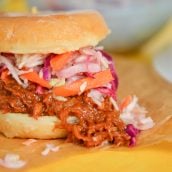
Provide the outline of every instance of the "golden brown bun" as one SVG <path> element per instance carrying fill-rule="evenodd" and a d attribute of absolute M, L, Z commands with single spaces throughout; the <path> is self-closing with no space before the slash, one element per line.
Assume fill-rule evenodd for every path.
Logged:
<path fill-rule="evenodd" d="M 6 114 L 0 114 L 0 133 L 4 134 L 6 137 L 13 138 L 15 137 L 20 138 L 30 138 L 45 139 L 62 138 L 66 137 L 67 133 L 64 129 L 55 128 L 55 125 L 59 123 L 60 123 L 60 121 L 57 117 L 53 116 L 43 116 L 38 118 L 37 120 L 33 118 L 28 116 L 27 114 L 15 113 L 10 113 Z"/>
<path fill-rule="evenodd" d="M 109 31 L 103 18 L 98 12 L 94 11 L 84 11 L 82 12 L 75 12 L 61 13 L 53 15 L 44 15 L 12 16 L 0 16 L 0 52 L 23 53 L 54 53 L 59 54 L 70 51 L 76 50 L 82 47 L 89 46 L 94 46 L 98 44 L 98 42 L 105 38 Z"/>

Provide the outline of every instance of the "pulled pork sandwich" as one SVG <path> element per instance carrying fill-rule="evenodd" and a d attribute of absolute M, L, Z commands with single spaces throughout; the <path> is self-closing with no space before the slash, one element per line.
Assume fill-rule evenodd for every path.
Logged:
<path fill-rule="evenodd" d="M 31 138 L 44 139 L 65 138 L 69 141 L 81 144 L 88 147 L 100 145 L 105 142 L 123 146 L 131 144 L 131 140 L 133 133 L 129 134 L 127 126 L 120 117 L 119 107 L 116 103 L 116 93 L 118 82 L 112 58 L 103 51 L 101 47 L 95 47 L 109 32 L 109 31 L 103 19 L 99 13 L 92 11 L 83 12 L 61 13 L 54 15 L 50 15 L 42 16 L 38 15 L 26 16 L 1 16 L 0 19 L 0 110 L 0 132 L 10 138 Z M 131 130 L 136 134 L 138 131 L 130 125 Z"/>

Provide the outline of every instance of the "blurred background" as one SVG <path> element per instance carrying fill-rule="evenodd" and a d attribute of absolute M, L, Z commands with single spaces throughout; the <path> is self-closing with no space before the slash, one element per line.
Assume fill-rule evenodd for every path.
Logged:
<path fill-rule="evenodd" d="M 101 43 L 107 51 L 115 53 L 119 53 L 138 52 L 144 54 L 148 57 L 153 59 L 153 64 L 155 68 L 164 78 L 170 82 L 172 82 L 172 0 L 84 0 L 86 1 L 80 0 L 0 0 L 0 12 L 31 12 L 33 8 L 31 7 L 36 7 L 40 11 L 53 12 L 73 10 L 92 9 L 96 9 L 102 13 L 111 30 L 111 34 Z"/>

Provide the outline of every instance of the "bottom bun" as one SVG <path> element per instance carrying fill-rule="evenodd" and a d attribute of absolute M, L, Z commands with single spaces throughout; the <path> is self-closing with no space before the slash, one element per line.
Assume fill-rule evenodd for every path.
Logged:
<path fill-rule="evenodd" d="M 0 133 L 4 134 L 7 137 L 12 138 L 16 137 L 17 138 L 29 138 L 44 139 L 48 139 L 63 138 L 67 136 L 67 133 L 65 129 L 62 129 L 55 127 L 55 125 L 60 124 L 60 120 L 55 116 L 42 116 L 37 119 L 35 119 L 26 114 L 18 113 L 9 113 L 5 114 L 0 114 Z"/>

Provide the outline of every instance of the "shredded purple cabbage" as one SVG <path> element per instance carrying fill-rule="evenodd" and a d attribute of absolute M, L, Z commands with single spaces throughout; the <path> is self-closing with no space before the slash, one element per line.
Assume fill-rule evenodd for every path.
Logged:
<path fill-rule="evenodd" d="M 52 59 L 52 55 L 50 55 L 46 57 L 44 61 L 44 67 L 42 69 L 43 74 L 43 78 L 48 81 L 51 79 L 51 74 L 50 61 Z"/>
<path fill-rule="evenodd" d="M 132 147 L 136 145 L 136 137 L 131 137 L 129 146 Z"/>
<path fill-rule="evenodd" d="M 115 98 L 116 98 L 116 93 L 118 86 L 118 79 L 114 63 L 113 58 L 105 52 L 103 51 L 101 51 L 102 55 L 107 59 L 109 63 L 109 67 L 111 71 L 112 75 L 114 78 L 115 79 L 111 82 L 113 94 L 112 97 Z"/>
<path fill-rule="evenodd" d="M 50 67 L 43 67 L 42 70 L 43 74 L 43 78 L 48 81 L 51 79 L 51 71 Z"/>
<path fill-rule="evenodd" d="M 126 133 L 131 137 L 130 140 L 129 146 L 135 146 L 136 144 L 136 137 L 140 132 L 140 130 L 139 130 L 132 125 L 134 124 L 128 124 L 126 128 Z"/>
<path fill-rule="evenodd" d="M 47 56 L 44 61 L 44 67 L 50 67 L 50 62 L 53 57 L 53 55 L 51 54 Z"/>
<path fill-rule="evenodd" d="M 117 76 L 115 67 L 114 62 L 112 57 L 105 52 L 103 51 L 101 51 L 104 57 L 110 62 L 109 66 L 113 77 L 114 77 L 114 85 L 117 90 L 118 87 L 118 77 Z"/>

